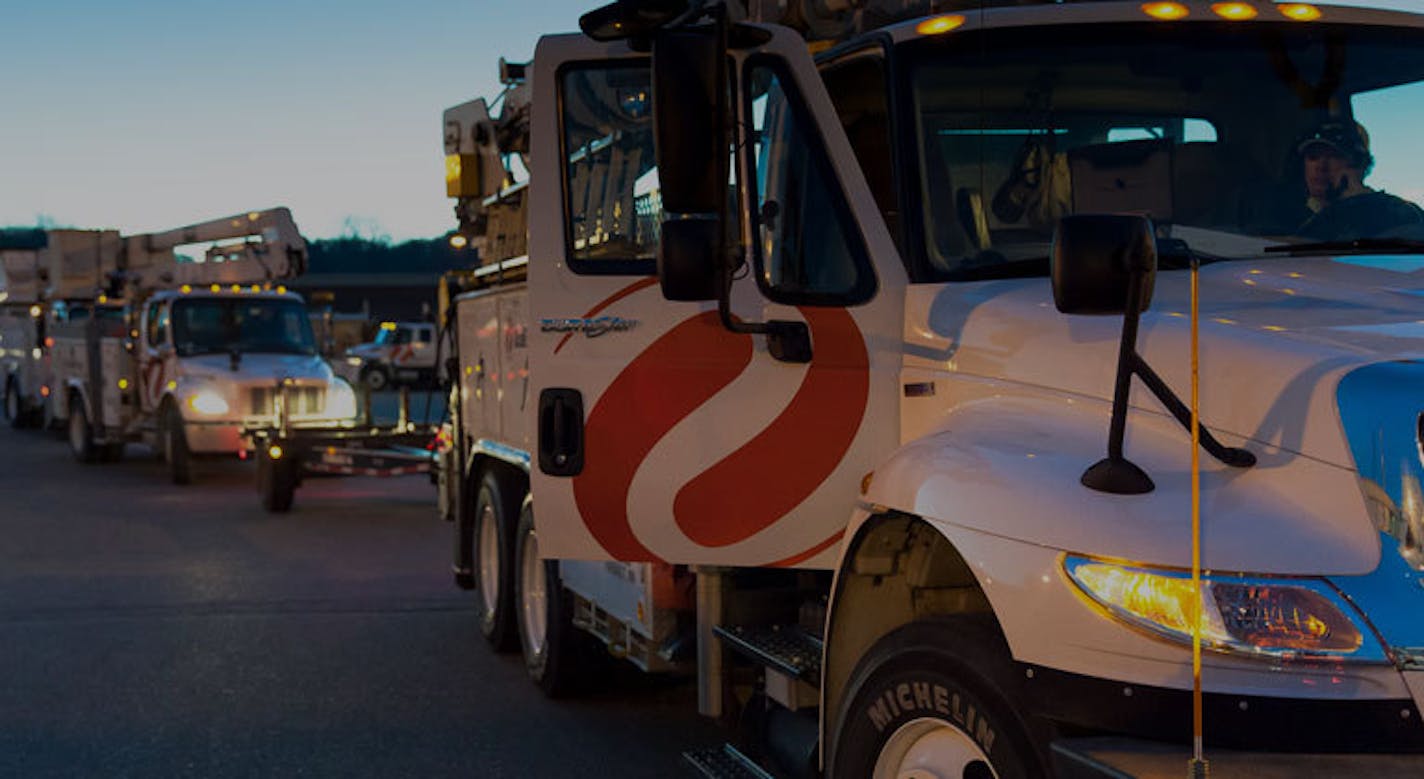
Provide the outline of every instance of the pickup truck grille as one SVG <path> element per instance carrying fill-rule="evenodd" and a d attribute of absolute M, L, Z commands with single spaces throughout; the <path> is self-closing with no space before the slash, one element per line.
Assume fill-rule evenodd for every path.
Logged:
<path fill-rule="evenodd" d="M 323 387 L 302 386 L 287 388 L 288 413 L 293 416 L 304 416 L 320 414 L 324 411 L 325 392 Z M 274 387 L 260 387 L 251 389 L 249 413 L 255 416 L 269 416 L 276 413 L 276 400 L 279 390 Z"/>

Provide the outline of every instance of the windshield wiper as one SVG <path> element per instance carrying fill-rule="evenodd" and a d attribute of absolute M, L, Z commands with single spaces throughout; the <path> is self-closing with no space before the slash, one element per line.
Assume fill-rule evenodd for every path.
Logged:
<path fill-rule="evenodd" d="M 1265 253 L 1284 254 L 1298 254 L 1324 252 L 1383 252 L 1404 254 L 1413 253 L 1424 253 L 1424 241 L 1414 239 L 1396 238 L 1359 238 L 1354 240 L 1332 241 L 1277 245 L 1264 248 Z"/>

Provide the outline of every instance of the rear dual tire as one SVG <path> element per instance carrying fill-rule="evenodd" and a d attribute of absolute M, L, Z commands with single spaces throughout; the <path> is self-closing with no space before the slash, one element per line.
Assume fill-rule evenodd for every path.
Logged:
<path fill-rule="evenodd" d="M 495 471 L 486 471 L 482 477 L 474 508 L 472 558 L 474 566 L 477 616 L 481 633 L 488 644 L 497 652 L 513 651 L 518 645 L 514 597 L 514 529 L 518 518 L 519 504 Z"/>
<path fill-rule="evenodd" d="M 12 378 L 6 381 L 4 389 L 3 410 L 5 420 L 14 430 L 39 426 L 40 414 L 39 410 L 27 407 L 16 381 Z"/>
<path fill-rule="evenodd" d="M 520 639 L 527 673 L 547 697 L 560 698 L 581 690 L 591 677 L 589 665 L 595 656 L 591 639 L 573 626 L 573 599 L 561 585 L 558 560 L 539 560 L 538 539 L 535 531 L 532 503 L 526 499 L 520 513 L 515 548 L 519 567 L 516 579 Z"/>

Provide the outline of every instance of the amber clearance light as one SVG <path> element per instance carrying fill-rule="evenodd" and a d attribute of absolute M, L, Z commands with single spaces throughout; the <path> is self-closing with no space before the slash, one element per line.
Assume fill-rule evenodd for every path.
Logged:
<path fill-rule="evenodd" d="M 916 32 L 922 35 L 937 35 L 946 33 L 959 28 L 967 21 L 963 15 L 943 15 L 924 20 L 916 26 Z"/>
<path fill-rule="evenodd" d="M 1149 2 L 1141 6 L 1144 13 L 1159 20 L 1172 21 L 1186 18 L 1189 14 L 1187 7 L 1177 2 Z"/>
<path fill-rule="evenodd" d="M 1253 5 L 1241 2 L 1223 2 L 1216 3 L 1211 6 L 1213 12 L 1220 17 L 1232 21 L 1244 21 L 1254 19 L 1259 13 Z"/>
<path fill-rule="evenodd" d="M 1297 21 L 1314 21 L 1321 18 L 1322 12 L 1315 6 L 1304 3 L 1285 3 L 1277 6 L 1277 10 L 1286 18 Z"/>

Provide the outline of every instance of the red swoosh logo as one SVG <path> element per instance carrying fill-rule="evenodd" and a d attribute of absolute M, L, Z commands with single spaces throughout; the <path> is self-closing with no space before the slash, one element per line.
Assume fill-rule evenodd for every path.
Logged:
<path fill-rule="evenodd" d="M 704 546 L 720 547 L 742 542 L 773 524 L 813 493 L 839 464 L 856 436 L 869 398 L 869 359 L 860 333 L 849 313 L 842 309 L 801 309 L 811 330 L 814 356 L 802 383 L 787 408 L 756 437 L 685 485 L 674 500 L 674 518 L 689 539 Z M 754 485 L 756 501 L 745 500 L 749 485 Z"/>
<path fill-rule="evenodd" d="M 630 561 L 655 561 L 660 559 L 638 541 L 630 526 L 627 506 L 629 489 L 636 472 L 656 443 L 672 428 L 741 374 L 751 362 L 753 346 L 751 337 L 725 331 L 715 310 L 686 319 L 652 344 L 620 373 L 590 412 L 585 426 L 585 467 L 573 480 L 574 498 L 587 527 L 604 550 L 615 559 Z"/>
<path fill-rule="evenodd" d="M 862 335 L 850 314 L 842 309 L 800 309 L 810 327 L 815 353 L 800 386 L 787 408 L 757 436 L 682 487 L 674 498 L 674 520 L 690 540 L 707 547 L 721 547 L 741 542 L 772 525 L 816 491 L 840 463 L 856 437 L 869 400 L 869 361 Z M 585 430 L 585 469 L 573 481 L 574 498 L 582 518 L 596 540 L 612 558 L 629 561 L 659 560 L 633 533 L 627 507 L 632 480 L 652 449 L 670 430 L 738 377 L 752 361 L 752 339 L 723 330 L 716 312 L 704 312 L 682 322 L 652 344 L 619 374 L 590 411 Z M 840 540 L 842 530 L 809 549 L 769 565 L 793 567 Z M 755 502 L 744 499 L 749 491 L 756 495 Z"/>

